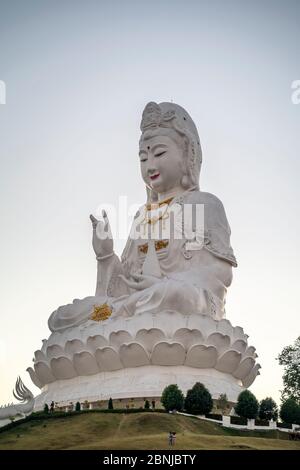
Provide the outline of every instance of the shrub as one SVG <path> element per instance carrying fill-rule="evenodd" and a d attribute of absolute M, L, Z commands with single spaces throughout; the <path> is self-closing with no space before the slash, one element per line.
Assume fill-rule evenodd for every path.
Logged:
<path fill-rule="evenodd" d="M 81 410 L 81 406 L 80 402 L 76 402 L 75 409 L 76 412 L 79 412 Z"/>
<path fill-rule="evenodd" d="M 44 408 L 44 413 L 49 413 L 49 407 L 47 403 L 45 403 Z"/>
<path fill-rule="evenodd" d="M 163 391 L 161 399 L 161 402 L 166 410 L 169 411 L 176 410 L 181 411 L 183 408 L 184 400 L 184 396 L 182 392 L 178 387 L 176 384 L 172 384 L 168 386 L 163 390 Z"/>
<path fill-rule="evenodd" d="M 211 413 L 207 414 L 206 413 L 205 417 L 211 419 L 217 420 L 218 421 L 222 421 L 222 419 L 223 419 L 221 414 Z"/>
<path fill-rule="evenodd" d="M 269 426 L 269 420 L 267 419 L 255 419 L 255 425 L 258 426 Z"/>
<path fill-rule="evenodd" d="M 236 416 L 230 416 L 230 422 L 231 424 L 242 425 L 247 425 L 247 419 L 242 417 Z"/>
<path fill-rule="evenodd" d="M 253 419 L 257 418 L 259 405 L 257 400 L 255 396 L 248 390 L 243 390 L 239 395 L 237 404 L 235 408 L 235 412 L 241 417 L 243 417 L 249 419 Z"/>
<path fill-rule="evenodd" d="M 108 402 L 108 409 L 111 410 L 113 409 L 113 401 L 111 397 Z"/>
<path fill-rule="evenodd" d="M 148 400 L 145 400 L 144 407 L 146 409 L 150 409 L 150 404 Z"/>
<path fill-rule="evenodd" d="M 185 408 L 188 413 L 195 414 L 199 414 L 204 415 L 210 413 L 213 407 L 213 402 L 212 397 L 210 393 L 202 383 L 196 382 L 192 389 L 188 390 L 187 395 L 185 401 Z"/>
<path fill-rule="evenodd" d="M 278 410 L 277 406 L 275 402 L 271 397 L 264 398 L 266 399 L 261 400 L 259 410 L 259 418 L 262 420 L 268 420 L 272 419 L 276 421 L 278 417 Z"/>
<path fill-rule="evenodd" d="M 277 422 L 277 427 L 279 428 L 288 429 L 292 429 L 292 423 L 288 424 L 290 423 L 287 423 Z"/>
<path fill-rule="evenodd" d="M 284 402 L 283 403 L 280 410 L 280 416 L 282 420 L 286 423 L 300 424 L 300 407 L 297 403 L 293 398 L 289 398 Z"/>

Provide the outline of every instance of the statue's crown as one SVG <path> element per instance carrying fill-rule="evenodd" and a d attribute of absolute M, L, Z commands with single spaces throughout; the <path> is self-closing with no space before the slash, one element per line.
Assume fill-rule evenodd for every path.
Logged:
<path fill-rule="evenodd" d="M 167 123 L 176 117 L 176 115 L 174 108 L 163 113 L 161 107 L 157 103 L 153 102 L 149 102 L 146 106 L 143 112 L 142 117 L 141 125 L 140 127 L 142 132 L 150 128 L 161 127 L 159 126 L 166 127 Z"/>

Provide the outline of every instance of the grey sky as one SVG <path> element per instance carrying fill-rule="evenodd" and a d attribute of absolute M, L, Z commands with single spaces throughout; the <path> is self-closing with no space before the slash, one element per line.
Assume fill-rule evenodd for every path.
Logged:
<path fill-rule="evenodd" d="M 94 293 L 96 265 L 91 245 L 91 229 L 88 215 L 102 202 L 117 204 L 119 195 L 127 195 L 129 203 L 144 203 L 145 195 L 138 165 L 139 126 L 143 107 L 149 101 L 173 101 L 185 107 L 197 125 L 203 149 L 203 162 L 200 183 L 203 190 L 214 193 L 223 201 L 232 231 L 232 243 L 239 265 L 228 293 L 227 317 L 233 324 L 242 326 L 257 350 L 263 370 L 251 389 L 260 398 L 272 395 L 278 402 L 282 371 L 274 359 L 282 348 L 295 340 L 300 333 L 298 299 L 300 258 L 299 251 L 299 149 L 300 106 L 291 102 L 291 83 L 300 77 L 299 49 L 300 41 L 300 3 L 296 1 L 128 1 L 0 1 L 0 80 L 6 81 L 7 103 L 0 106 L 0 255 L 0 304 L 1 326 L 0 335 L 1 403 L 12 399 L 11 390 L 18 374 L 36 392 L 25 370 L 31 363 L 33 353 L 48 335 L 47 320 L 51 312 L 60 305 Z M 116 250 L 119 255 L 126 241 L 116 239 Z"/>

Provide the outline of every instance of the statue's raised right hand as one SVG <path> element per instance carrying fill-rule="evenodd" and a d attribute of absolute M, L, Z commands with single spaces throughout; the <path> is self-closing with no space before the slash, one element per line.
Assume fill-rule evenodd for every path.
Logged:
<path fill-rule="evenodd" d="M 103 209 L 102 214 L 104 222 L 97 220 L 91 213 L 90 218 L 93 228 L 93 233 L 92 244 L 97 258 L 104 258 L 109 255 L 113 253 L 113 240 L 109 222 L 106 212 Z"/>

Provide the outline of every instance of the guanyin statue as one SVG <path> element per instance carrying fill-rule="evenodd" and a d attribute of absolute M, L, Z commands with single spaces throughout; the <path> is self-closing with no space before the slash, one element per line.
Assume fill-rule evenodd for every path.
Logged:
<path fill-rule="evenodd" d="M 232 280 L 232 267 L 238 266 L 230 244 L 230 229 L 222 203 L 216 196 L 199 190 L 199 183 L 202 155 L 197 129 L 189 114 L 176 103 L 150 103 L 145 107 L 142 118 L 139 151 L 141 174 L 146 186 L 147 200 L 137 213 L 121 258 L 116 256 L 107 213 L 103 212 L 103 222 L 90 215 L 93 231 L 93 246 L 97 261 L 96 294 L 58 308 L 49 318 L 50 337 L 44 341 L 41 349 L 35 352 L 34 368 L 27 369 L 33 381 L 41 390 L 34 407 L 41 408 L 45 402 L 68 402 L 78 400 L 93 401 L 110 398 L 159 397 L 167 384 L 176 383 L 185 391 L 197 381 L 205 384 L 216 399 L 221 393 L 226 393 L 230 401 L 235 401 L 239 392 L 253 382 L 260 366 L 255 363 L 255 348 L 248 346 L 247 337 L 241 327 L 233 327 L 225 317 L 225 303 L 226 291 Z"/>

